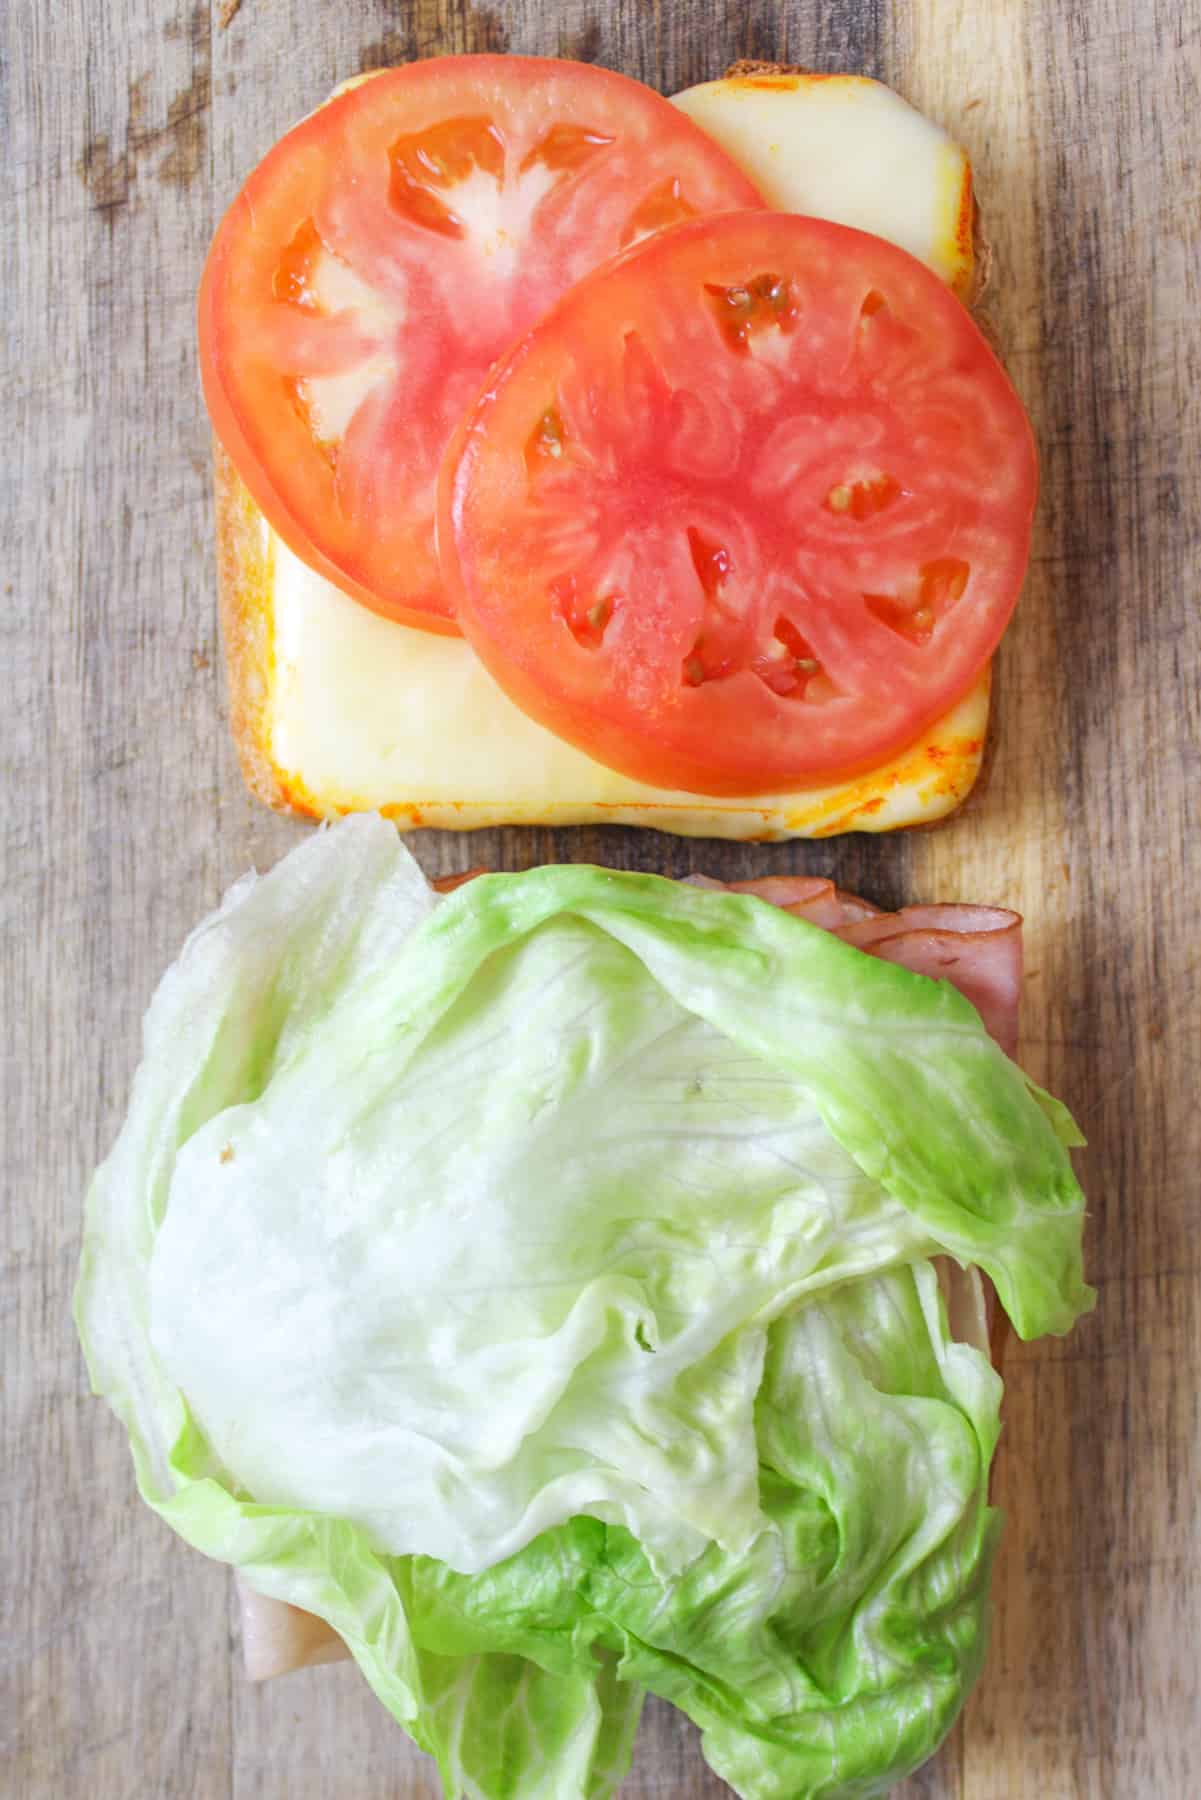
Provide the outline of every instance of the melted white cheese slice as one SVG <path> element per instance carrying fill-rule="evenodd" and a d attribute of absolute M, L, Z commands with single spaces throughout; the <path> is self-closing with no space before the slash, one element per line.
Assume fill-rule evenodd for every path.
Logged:
<path fill-rule="evenodd" d="M 891 241 L 925 263 L 958 292 L 967 293 L 973 272 L 971 176 L 965 153 L 946 134 L 883 84 L 863 77 L 764 74 L 727 78 L 695 86 L 674 97 L 673 103 L 714 139 L 754 182 L 770 206 L 855 227 Z"/>
<path fill-rule="evenodd" d="M 962 801 L 978 774 L 988 719 L 989 676 L 917 744 L 878 770 L 848 782 L 791 794 L 720 801 L 648 787 L 602 766 L 528 719 L 501 692 L 463 641 L 401 627 L 369 613 L 302 563 L 263 522 L 261 583 L 268 619 L 267 685 L 257 722 L 258 744 L 283 794 L 296 808 L 318 815 L 379 808 L 404 825 L 462 829 L 501 823 L 558 825 L 599 821 L 648 825 L 683 834 L 767 839 L 893 828 L 938 819 Z M 939 130 L 881 85 L 856 78 L 791 76 L 730 78 L 689 90 L 675 100 L 750 173 L 773 205 L 860 226 L 903 245 L 963 291 L 971 277 L 970 171 L 964 154 Z"/>

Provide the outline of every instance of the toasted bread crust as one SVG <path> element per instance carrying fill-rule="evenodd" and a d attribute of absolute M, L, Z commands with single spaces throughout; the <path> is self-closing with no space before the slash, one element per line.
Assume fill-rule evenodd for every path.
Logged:
<path fill-rule="evenodd" d="M 269 739 L 266 724 L 273 656 L 270 598 L 271 573 L 262 516 L 224 448 L 214 435 L 213 449 L 219 612 L 229 703 L 229 722 L 244 778 L 253 795 L 275 810 L 289 810 L 289 804 L 266 751 Z"/>
<path fill-rule="evenodd" d="M 734 79 L 759 77 L 804 76 L 820 73 L 802 64 L 774 62 L 760 59 L 739 59 L 727 67 L 721 79 Z"/>

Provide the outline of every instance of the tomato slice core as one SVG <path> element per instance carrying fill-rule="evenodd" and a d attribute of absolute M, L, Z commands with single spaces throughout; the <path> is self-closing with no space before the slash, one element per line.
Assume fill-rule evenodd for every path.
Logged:
<path fill-rule="evenodd" d="M 443 470 L 439 534 L 463 630 L 498 681 L 528 713 L 600 761 L 651 784 L 716 795 L 778 792 L 876 766 L 915 739 L 970 688 L 1000 639 L 1024 579 L 1037 480 L 1034 440 L 1017 394 L 966 310 L 935 276 L 904 252 L 866 233 L 794 215 L 745 212 L 681 224 L 581 283 L 504 359 L 464 424 Z"/>
<path fill-rule="evenodd" d="M 214 428 L 267 519 L 296 553 L 377 612 L 434 629 L 456 629 L 440 580 L 433 537 L 437 471 L 448 439 L 497 358 L 573 283 L 638 240 L 690 216 L 760 204 L 756 190 L 722 151 L 669 103 L 635 81 L 585 65 L 529 57 L 442 58 L 384 72 L 328 103 L 280 141 L 251 176 L 215 236 L 202 283 L 199 314 L 202 376 Z"/>

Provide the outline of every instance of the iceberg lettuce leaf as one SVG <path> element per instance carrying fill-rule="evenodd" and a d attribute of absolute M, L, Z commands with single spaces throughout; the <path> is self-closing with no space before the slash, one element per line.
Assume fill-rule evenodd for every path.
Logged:
<path fill-rule="evenodd" d="M 1080 1270 L 1083 1203 L 1066 1155 L 1072 1122 L 1003 1055 L 955 990 L 875 961 L 759 900 L 577 866 L 479 880 L 438 902 L 389 825 L 360 817 L 312 837 L 263 879 L 242 884 L 192 937 L 153 1001 L 127 1124 L 93 1184 L 76 1312 L 94 1382 L 127 1424 L 142 1494 L 189 1541 L 341 1631 L 382 1701 L 440 1764 L 448 1794 L 502 1800 L 603 1800 L 625 1769 L 643 1687 L 670 1698 L 700 1723 L 711 1763 L 747 1797 L 873 1792 L 930 1753 L 951 1721 L 980 1661 L 994 1521 L 985 1498 L 1000 1387 L 980 1352 L 951 1341 L 929 1258 L 941 1254 L 989 1273 L 1019 1332 L 1064 1330 L 1092 1300 Z"/>

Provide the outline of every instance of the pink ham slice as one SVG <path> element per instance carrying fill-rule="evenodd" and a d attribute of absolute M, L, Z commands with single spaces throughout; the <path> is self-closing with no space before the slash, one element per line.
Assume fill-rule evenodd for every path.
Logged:
<path fill-rule="evenodd" d="M 240 1608 L 245 1672 L 249 1680 L 262 1681 L 298 1669 L 348 1658 L 351 1654 L 344 1641 L 323 1619 L 287 1603 L 255 1592 L 239 1573 L 234 1580 Z"/>
<path fill-rule="evenodd" d="M 948 1326 L 952 1337 L 958 1342 L 970 1344 L 988 1357 L 991 1353 L 990 1337 L 995 1317 L 995 1296 L 990 1284 L 986 1284 L 975 1267 L 963 1268 L 948 1257 L 940 1256 L 932 1260 L 947 1313 Z"/>
<path fill-rule="evenodd" d="M 841 928 L 836 935 L 873 955 L 900 964 L 921 975 L 951 981 L 977 1009 L 988 1031 L 1009 1056 L 1016 1055 L 1023 954 L 1020 915 L 1006 910 L 964 905 L 934 905 L 903 908 L 894 915 L 882 914 Z"/>
<path fill-rule="evenodd" d="M 868 902 L 835 887 L 831 881 L 817 877 L 766 877 L 758 880 L 729 884 L 730 891 L 751 894 L 825 929 L 840 934 L 845 926 L 879 916 L 878 909 Z"/>
<path fill-rule="evenodd" d="M 759 881 L 731 884 L 731 891 L 750 893 L 826 929 L 857 948 L 931 978 L 949 980 L 977 1009 L 988 1031 L 1009 1056 L 1016 1054 L 1022 966 L 1021 915 L 1004 909 L 965 905 L 912 906 L 887 914 L 817 878 L 769 877 Z"/>
<path fill-rule="evenodd" d="M 967 905 L 912 906 L 888 913 L 818 877 L 778 875 L 729 885 L 702 875 L 688 878 L 692 885 L 749 894 L 783 908 L 868 953 L 934 979 L 947 979 L 976 1007 L 994 1040 L 1011 1056 L 1016 1052 L 1022 961 L 1021 917 L 1008 910 Z M 324 1620 L 286 1603 L 256 1593 L 239 1574 L 236 1581 L 242 1621 L 244 1662 L 248 1679 L 260 1681 L 297 1669 L 347 1658 L 351 1654 L 342 1639 Z M 990 1313 L 978 1276 L 942 1260 L 939 1272 L 955 1335 L 986 1348 Z M 477 868 L 433 882 L 438 891 L 448 892 L 488 870 Z"/>

